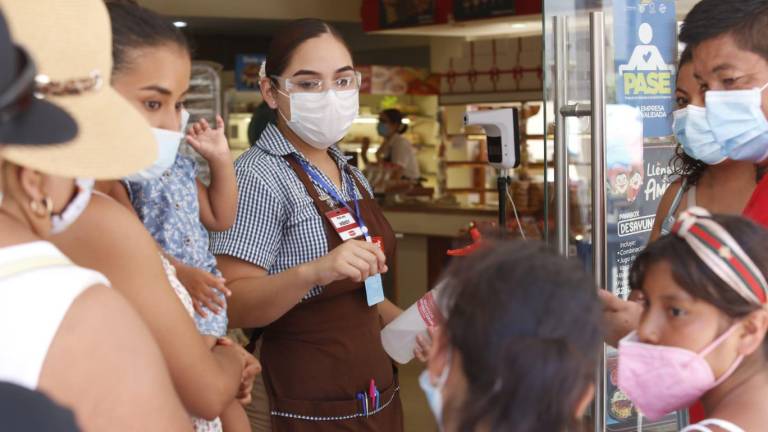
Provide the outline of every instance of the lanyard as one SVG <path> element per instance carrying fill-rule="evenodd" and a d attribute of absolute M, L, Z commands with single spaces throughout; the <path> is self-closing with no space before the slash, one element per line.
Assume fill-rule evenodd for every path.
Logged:
<path fill-rule="evenodd" d="M 342 186 L 346 185 L 349 195 L 354 203 L 354 211 L 349 205 L 336 191 L 333 187 L 328 184 L 316 170 L 305 161 L 299 157 L 295 157 L 303 169 L 312 180 L 318 185 L 331 197 L 338 203 L 354 214 L 357 222 L 367 241 L 371 241 L 370 235 L 361 214 L 358 201 L 355 197 L 355 189 L 351 177 L 348 182 L 345 182 L 344 171 L 341 172 Z M 348 173 L 348 177 L 353 174 Z"/>

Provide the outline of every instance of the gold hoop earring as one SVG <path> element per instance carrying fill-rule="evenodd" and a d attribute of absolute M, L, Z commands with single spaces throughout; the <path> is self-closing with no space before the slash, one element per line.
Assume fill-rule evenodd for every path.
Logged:
<path fill-rule="evenodd" d="M 37 201 L 31 200 L 29 205 L 34 215 L 42 218 L 50 216 L 53 210 L 53 203 L 50 197 L 46 197 L 42 200 L 42 204 Z"/>

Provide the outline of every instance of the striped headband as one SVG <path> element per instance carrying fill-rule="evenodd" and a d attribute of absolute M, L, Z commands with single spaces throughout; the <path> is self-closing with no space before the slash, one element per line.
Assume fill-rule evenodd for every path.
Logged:
<path fill-rule="evenodd" d="M 708 211 L 700 207 L 693 207 L 682 213 L 673 228 L 672 233 L 685 240 L 701 260 L 722 280 L 750 303 L 761 305 L 765 304 L 768 285 L 762 273 L 731 235 L 719 224 L 712 219 Z"/>

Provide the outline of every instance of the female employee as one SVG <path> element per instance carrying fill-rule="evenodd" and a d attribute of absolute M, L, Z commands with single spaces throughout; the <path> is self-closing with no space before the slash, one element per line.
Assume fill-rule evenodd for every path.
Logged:
<path fill-rule="evenodd" d="M 357 115 L 360 75 L 354 70 L 350 52 L 336 29 L 317 19 L 304 19 L 292 22 L 276 34 L 271 43 L 260 84 L 263 98 L 276 113 L 277 124 L 269 124 L 253 147 L 236 161 L 239 201 L 236 224 L 228 231 L 212 234 L 211 247 L 232 292 L 228 313 L 232 327 L 265 327 L 261 354 L 274 431 L 327 430 L 400 431 L 403 426 L 398 384 L 393 367 L 380 342 L 380 328 L 398 316 L 401 310 L 383 298 L 380 275 L 396 249 L 393 231 L 371 195 L 370 187 L 361 173 L 349 165 L 335 143 L 342 139 Z"/>
<path fill-rule="evenodd" d="M 417 182 L 421 175 L 413 144 L 402 135 L 409 127 L 403 123 L 403 113 L 396 109 L 388 109 L 381 112 L 379 116 L 379 121 L 377 129 L 379 134 L 384 138 L 384 142 L 377 152 L 377 160 L 392 163 L 398 166 L 402 169 L 402 175 L 405 179 Z"/>

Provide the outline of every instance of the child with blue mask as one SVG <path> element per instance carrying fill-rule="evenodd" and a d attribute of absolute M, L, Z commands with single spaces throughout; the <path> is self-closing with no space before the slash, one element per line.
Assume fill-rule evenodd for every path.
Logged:
<path fill-rule="evenodd" d="M 490 242 L 473 254 L 454 262 L 447 274 L 439 302 L 447 318 L 434 332 L 426 369 L 419 381 L 441 431 L 515 431 L 519 432 L 579 430 L 580 419 L 594 397 L 594 369 L 602 342 L 600 315 L 594 282 L 576 263 L 555 255 L 540 243 Z"/>

